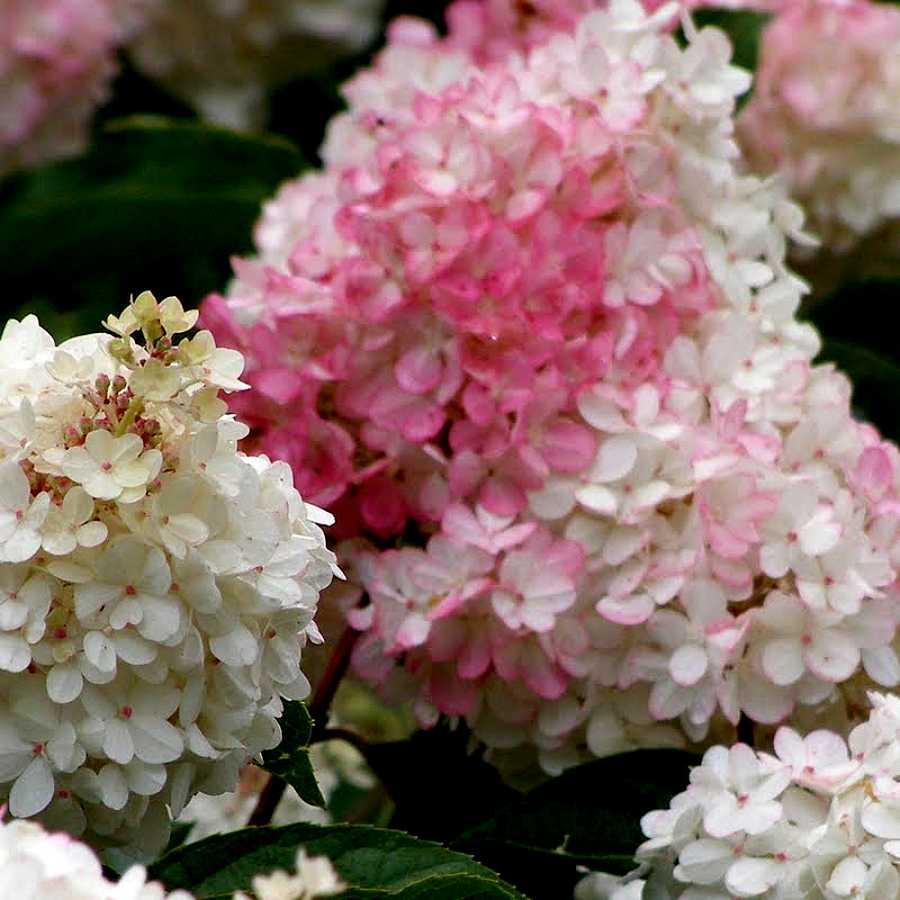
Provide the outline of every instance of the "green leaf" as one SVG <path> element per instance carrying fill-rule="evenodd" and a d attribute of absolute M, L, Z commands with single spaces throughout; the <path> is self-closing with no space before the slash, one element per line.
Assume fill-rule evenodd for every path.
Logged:
<path fill-rule="evenodd" d="M 697 27 L 715 26 L 725 32 L 729 37 L 734 48 L 733 63 L 752 72 L 757 69 L 761 30 L 771 17 L 770 14 L 750 10 L 718 9 L 713 8 L 696 10 L 692 14 Z"/>
<path fill-rule="evenodd" d="M 397 806 L 390 825 L 424 838 L 445 842 L 454 839 L 517 797 L 517 793 L 503 782 L 495 767 L 485 761 L 481 749 L 473 752 L 469 745 L 471 735 L 464 726 L 451 727 L 443 721 L 433 729 L 417 732 L 409 740 L 369 744 L 365 750 L 366 762 L 384 786 Z"/>
<path fill-rule="evenodd" d="M 108 122 L 86 155 L 18 175 L 0 184 L 0 259 L 10 311 L 41 311 L 60 339 L 82 331 L 96 331 L 101 318 L 124 307 L 129 295 L 148 288 L 160 295 L 174 293 L 193 306 L 208 292 L 223 288 L 230 275 L 229 257 L 252 249 L 252 228 L 262 204 L 284 179 L 297 175 L 303 167 L 300 154 L 287 140 L 241 134 L 189 121 L 141 117 Z"/>
<path fill-rule="evenodd" d="M 213 837 L 169 853 L 150 868 L 151 877 L 161 881 L 171 890 L 180 888 L 192 891 L 199 900 L 230 898 L 233 891 L 248 889 L 255 874 L 279 868 L 289 871 L 293 869 L 297 847 L 304 846 L 309 855 L 327 855 L 349 888 L 341 900 L 392 898 L 396 900 L 474 900 L 521 900 L 522 895 L 494 873 L 465 855 L 399 832 L 367 826 L 298 824 L 280 828 L 252 828 Z"/>
<path fill-rule="evenodd" d="M 538 900 L 553 900 L 570 895 L 579 877 L 576 866 L 622 874 L 634 868 L 633 853 L 644 839 L 639 822 L 646 812 L 667 807 L 672 797 L 686 788 L 689 767 L 699 762 L 697 756 L 678 750 L 640 750 L 581 765 L 529 792 L 525 797 L 502 810 L 495 817 L 463 835 L 453 846 L 468 852 Z"/>
<path fill-rule="evenodd" d="M 286 702 L 280 722 L 282 733 L 282 740 L 277 748 L 263 753 L 263 767 L 272 774 L 282 778 L 296 790 L 301 799 L 314 806 L 324 807 L 326 802 L 317 783 L 308 750 L 313 728 L 313 721 L 305 705 L 297 701 Z"/>

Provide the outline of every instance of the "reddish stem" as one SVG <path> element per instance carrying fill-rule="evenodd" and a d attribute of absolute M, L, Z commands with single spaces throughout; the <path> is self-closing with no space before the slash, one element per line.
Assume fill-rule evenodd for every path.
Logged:
<path fill-rule="evenodd" d="M 341 682 L 349 667 L 354 647 L 361 634 L 348 626 L 341 636 L 329 661 L 308 708 L 314 724 L 312 742 L 327 729 L 328 712 Z M 270 775 L 266 784 L 260 793 L 256 806 L 247 822 L 247 826 L 262 826 L 270 823 L 277 807 L 284 794 L 287 784 L 281 777 Z"/>

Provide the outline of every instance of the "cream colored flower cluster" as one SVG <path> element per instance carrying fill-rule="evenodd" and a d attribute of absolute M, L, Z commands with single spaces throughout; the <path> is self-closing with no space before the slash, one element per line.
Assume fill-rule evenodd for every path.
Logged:
<path fill-rule="evenodd" d="M 239 454 L 236 444 L 248 429 L 227 414 L 218 392 L 240 390 L 243 360 L 236 351 L 217 348 L 208 331 L 177 340 L 197 319 L 173 297 L 159 303 L 147 292 L 105 323 L 115 336 L 89 335 L 56 346 L 34 317 L 8 323 L 0 340 L 0 792 L 14 817 L 40 816 L 53 826 L 106 841 L 127 842 L 138 835 L 145 850 L 164 845 L 169 821 L 198 789 L 214 794 L 234 787 L 240 766 L 252 755 L 279 744 L 282 698 L 302 699 L 310 687 L 299 666 L 302 646 L 321 637 L 313 621 L 319 593 L 338 571 L 318 524 L 332 522 L 330 515 L 301 501 L 286 465 Z"/>
<path fill-rule="evenodd" d="M 111 882 L 104 876 L 100 862 L 89 847 L 62 833 L 49 833 L 34 822 L 14 821 L 0 824 L 0 894 L 4 897 L 16 896 L 24 900 L 194 900 L 190 892 L 179 890 L 169 893 L 157 882 L 147 882 L 147 871 L 141 866 L 134 866 L 117 882 Z M 302 848 L 297 852 L 295 875 L 277 871 L 253 878 L 254 900 L 311 900 L 340 893 L 345 889 L 328 859 L 323 857 L 308 857 Z M 238 892 L 233 900 L 248 900 L 246 893 Z"/>

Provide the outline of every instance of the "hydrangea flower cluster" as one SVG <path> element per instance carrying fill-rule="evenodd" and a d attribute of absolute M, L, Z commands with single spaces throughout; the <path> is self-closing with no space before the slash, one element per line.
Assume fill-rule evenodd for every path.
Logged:
<path fill-rule="evenodd" d="M 109 85 L 116 70 L 115 59 L 116 50 L 136 26 L 145 5 L 153 0 L 5 0 L 0 9 L 0 176 L 14 167 L 31 165 L 49 159 L 74 153 L 83 147 L 93 110 L 105 99 Z"/>
<path fill-rule="evenodd" d="M 674 798 L 669 809 L 647 813 L 641 826 L 649 839 L 638 851 L 638 858 L 649 863 L 652 870 L 644 890 L 647 896 L 712 900 L 756 896 L 770 900 L 834 900 L 842 898 L 892 898 L 900 895 L 900 807 L 897 800 L 900 775 L 900 698 L 871 693 L 872 715 L 850 733 L 848 742 L 833 732 L 820 730 L 803 737 L 786 726 L 776 732 L 773 754 L 755 752 L 745 744 L 713 747 L 705 753 L 702 764 L 691 771 L 688 789 Z M 616 900 L 642 897 L 637 881 L 612 894 Z"/>
<path fill-rule="evenodd" d="M 344 88 L 350 110 L 333 120 L 323 151 L 325 169 L 287 184 L 265 208 L 256 233 L 258 257 L 239 261 L 229 295 L 208 300 L 202 315 L 221 341 L 247 353 L 250 390 L 235 402 L 253 427 L 250 446 L 290 461 L 301 492 L 336 511 L 356 592 L 342 591 L 352 625 L 365 633 L 354 656 L 355 670 L 396 703 L 410 702 L 424 726 L 443 715 L 464 717 L 480 738 L 498 751 L 534 747 L 547 771 L 634 746 L 699 740 L 746 717 L 757 723 L 779 723 L 801 706 L 835 701 L 867 678 L 892 687 L 900 678 L 895 646 L 899 452 L 850 417 L 848 384 L 833 368 L 812 366 L 819 338 L 794 317 L 805 285 L 784 266 L 786 238 L 803 241 L 802 215 L 773 182 L 743 175 L 733 132 L 734 98 L 749 87 L 749 75 L 733 66 L 725 34 L 686 23 L 687 47 L 670 36 L 674 6 L 648 14 L 633 0 L 616 0 L 530 50 L 488 63 L 412 19 L 395 23 L 387 50 Z"/>
<path fill-rule="evenodd" d="M 310 688 L 298 665 L 306 639 L 321 639 L 313 620 L 319 593 L 338 571 L 318 523 L 331 523 L 331 516 L 301 501 L 286 464 L 245 456 L 235 448 L 248 429 L 228 415 L 218 393 L 242 389 L 240 353 L 217 347 L 208 331 L 175 341 L 197 321 L 174 297 L 159 303 L 147 292 L 105 324 L 117 336 L 89 335 L 56 346 L 34 316 L 8 323 L 0 339 L 0 791 L 14 817 L 35 816 L 77 834 L 87 829 L 100 841 L 140 840 L 145 849 L 166 843 L 169 808 L 176 817 L 193 792 L 231 790 L 247 758 L 280 742 L 281 698 L 303 698 Z"/>
<path fill-rule="evenodd" d="M 141 866 L 132 866 L 117 883 L 109 881 L 104 875 L 100 861 L 90 848 L 65 833 L 50 833 L 34 822 L 13 820 L 5 823 L 0 822 L 0 890 L 8 897 L 16 896 L 24 900 L 193 900 L 192 894 L 182 890 L 168 892 L 158 882 L 147 882 L 147 871 Z M 317 897 L 333 896 L 342 892 L 344 887 L 328 859 L 323 857 L 308 857 L 302 848 L 297 853 L 295 874 L 280 872 L 256 876 L 253 881 L 254 900 L 312 900 Z M 249 900 L 246 894 L 238 891 L 233 900 Z"/>
<path fill-rule="evenodd" d="M 783 172 L 793 196 L 803 203 L 817 232 L 838 248 L 850 246 L 859 237 L 900 216 L 900 13 L 894 6 L 858 0 L 799 0 L 787 4 L 762 33 L 760 61 L 753 98 L 738 118 L 738 135 L 749 161 L 759 172 Z"/>
<path fill-rule="evenodd" d="M 261 127 L 265 117 L 267 89 L 324 63 L 336 56 L 362 50 L 374 36 L 384 0 L 196 0 L 187 4 L 183 0 L 155 0 L 151 15 L 128 49 L 137 67 L 177 96 L 191 104 L 206 118 L 234 128 Z"/>

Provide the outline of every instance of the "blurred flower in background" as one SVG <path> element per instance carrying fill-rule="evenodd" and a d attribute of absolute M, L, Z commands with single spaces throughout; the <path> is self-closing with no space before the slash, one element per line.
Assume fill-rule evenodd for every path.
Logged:
<path fill-rule="evenodd" d="M 266 121 L 268 91 L 279 84 L 364 48 L 376 36 L 383 0 L 300 2 L 293 0 L 203 0 L 187 3 L 176 0 L 5 0 L 0 7 L 0 173 L 79 153 L 86 145 L 94 112 L 109 99 L 111 84 L 119 69 L 116 55 L 126 47 L 136 67 L 209 120 L 234 128 L 260 128 Z"/>
<path fill-rule="evenodd" d="M 830 249 L 847 250 L 861 237 L 900 215 L 900 7 L 860 0 L 798 0 L 785 4 L 761 34 L 761 53 L 752 98 L 738 118 L 738 135 L 749 164 L 761 174 L 776 172 L 784 176 L 791 195 L 806 208 L 811 227 Z"/>
<path fill-rule="evenodd" d="M 130 55 L 137 68 L 194 107 L 205 119 L 235 128 L 255 128 L 263 126 L 266 116 L 266 95 L 269 88 L 321 66 L 341 55 L 360 51 L 375 37 L 383 0 L 192 0 L 157 0 L 147 23 L 128 48 Z"/>
<path fill-rule="evenodd" d="M 5 0 L 0 6 L 0 176 L 12 169 L 79 152 L 85 146 L 94 110 L 108 98 L 110 84 L 117 71 L 116 54 L 120 45 L 134 32 L 151 0 Z"/>

